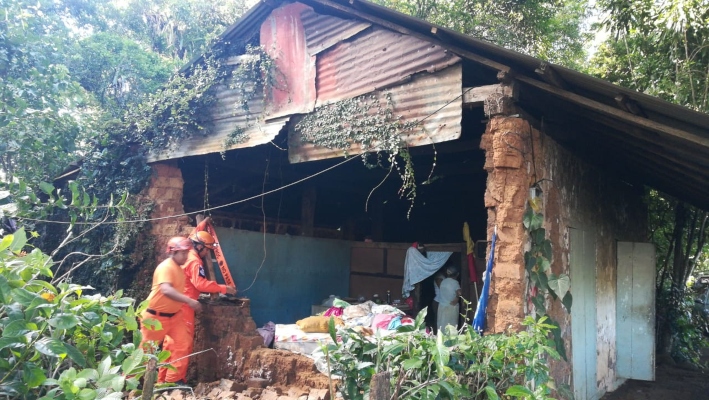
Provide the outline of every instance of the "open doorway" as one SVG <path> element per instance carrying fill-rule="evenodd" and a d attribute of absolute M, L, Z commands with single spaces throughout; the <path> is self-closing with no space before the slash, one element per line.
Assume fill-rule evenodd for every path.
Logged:
<path fill-rule="evenodd" d="M 487 175 L 484 169 L 484 152 L 478 148 L 485 124 L 482 108 L 464 109 L 461 139 L 411 149 L 417 186 L 414 203 L 399 197 L 400 177 L 385 168 L 366 169 L 359 156 L 343 163 L 344 158 L 329 159 L 292 164 L 288 161 L 287 138 L 285 129 L 272 143 L 228 152 L 183 158 L 178 161 L 184 180 L 183 206 L 188 213 L 220 206 L 210 212 L 217 229 L 231 232 L 218 235 L 223 242 L 228 238 L 234 243 L 223 243 L 228 262 L 242 294 L 252 299 L 252 313 L 257 324 L 280 320 L 291 322 L 310 314 L 312 306 L 333 294 L 342 297 L 357 298 L 361 289 L 353 290 L 353 284 L 359 282 L 365 287 L 373 289 L 371 282 L 386 282 L 395 299 L 400 299 L 403 273 L 392 266 L 402 262 L 406 247 L 415 241 L 423 241 L 431 248 L 454 252 L 461 270 L 461 281 L 469 280 L 462 227 L 464 222 L 468 222 L 473 240 L 486 240 L 487 213 L 483 202 Z M 396 248 L 389 257 L 389 271 L 367 264 L 361 272 L 352 269 L 351 250 L 353 245 Z M 465 283 L 463 293 L 470 299 L 474 297 L 474 291 Z"/>

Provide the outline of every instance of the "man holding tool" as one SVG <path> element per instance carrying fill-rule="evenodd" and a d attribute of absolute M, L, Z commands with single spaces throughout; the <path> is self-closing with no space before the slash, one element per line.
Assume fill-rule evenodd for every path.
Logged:
<path fill-rule="evenodd" d="M 193 251 L 193 244 L 189 239 L 182 237 L 173 237 L 168 241 L 166 251 L 169 255 L 167 259 L 160 263 L 154 272 L 151 291 L 148 297 L 148 307 L 141 315 L 141 321 L 142 347 L 148 341 L 172 343 L 171 354 L 169 361 L 171 365 L 179 370 L 187 368 L 187 357 L 190 353 L 192 340 L 182 315 L 187 309 L 193 317 L 195 311 L 201 311 L 201 305 L 198 301 L 183 294 L 185 286 L 185 275 L 180 266 L 188 261 L 188 253 Z M 159 370 L 158 382 L 178 382 L 181 378 L 173 371 L 168 371 L 166 367 Z M 154 324 L 146 323 L 150 319 L 160 321 L 161 329 L 154 329 Z"/>
<path fill-rule="evenodd" d="M 192 232 L 189 237 L 193 247 L 189 252 L 187 260 L 181 267 L 185 277 L 184 295 L 196 301 L 201 293 L 219 293 L 231 295 L 236 295 L 236 287 L 223 285 L 208 279 L 204 268 L 203 259 L 211 256 L 210 251 L 215 249 L 218 245 L 213 236 L 207 232 L 207 228 L 211 222 L 210 218 L 205 218 Z M 185 305 L 181 311 L 183 319 L 187 329 L 187 354 L 191 354 L 193 349 L 194 335 L 194 311 L 189 307 Z M 180 364 L 176 373 L 178 380 L 184 382 L 187 373 L 188 361 Z M 167 339 L 164 343 L 163 349 L 172 352 L 176 343 Z"/>

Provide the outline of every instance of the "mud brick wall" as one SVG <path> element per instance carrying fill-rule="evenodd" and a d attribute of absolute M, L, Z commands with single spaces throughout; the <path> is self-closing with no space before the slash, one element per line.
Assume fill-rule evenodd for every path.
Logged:
<path fill-rule="evenodd" d="M 214 349 L 191 357 L 188 373 L 188 382 L 210 382 L 220 379 L 229 379 L 241 381 L 244 374 L 244 366 L 252 350 L 263 346 L 263 338 L 256 330 L 256 325 L 250 314 L 249 301 L 235 303 L 226 301 L 202 302 L 203 310 L 195 317 L 195 333 L 194 352 L 210 349 Z"/>
<path fill-rule="evenodd" d="M 183 191 L 183 180 L 181 171 L 174 160 L 151 164 L 152 174 L 148 187 L 141 192 L 141 196 L 146 196 L 154 203 L 153 210 L 150 216 L 151 219 L 161 218 L 183 214 L 184 210 L 182 203 Z M 161 219 L 150 222 L 150 232 L 145 232 L 146 240 L 150 240 L 154 248 L 155 259 L 147 261 L 136 274 L 131 289 L 131 295 L 140 301 L 148 297 L 152 280 L 152 275 L 156 266 L 165 258 L 165 246 L 170 237 L 187 234 L 192 230 L 188 216 L 179 217 Z"/>
<path fill-rule="evenodd" d="M 496 225 L 498 234 L 489 301 L 486 330 L 492 332 L 503 332 L 509 329 L 520 329 L 524 314 L 524 301 L 526 285 L 523 250 L 528 238 L 523 224 L 523 220 L 531 177 L 524 155 L 531 151 L 527 123 L 524 119 L 508 117 L 493 117 L 488 124 L 486 131 L 482 137 L 480 147 L 485 150 L 486 156 L 484 167 L 488 174 L 487 186 L 484 198 L 485 206 L 488 210 L 488 241 L 492 238 L 493 230 Z"/>
<path fill-rule="evenodd" d="M 612 172 L 596 168 L 568 151 L 549 136 L 536 130 L 522 117 L 494 116 L 490 121 L 479 145 L 486 153 L 485 168 L 488 174 L 485 204 L 488 210 L 488 240 L 492 238 L 493 226 L 498 225 L 498 235 L 488 311 L 487 332 L 502 332 L 508 329 L 520 329 L 520 323 L 524 316 L 533 314 L 534 310 L 528 288 L 523 256 L 530 243 L 522 223 L 531 185 L 538 181 L 542 191 L 544 221 L 543 225 L 552 244 L 553 252 L 551 267 L 554 274 L 569 274 L 569 229 L 573 227 L 595 234 L 596 250 L 596 317 L 598 333 L 597 342 L 597 385 L 601 392 L 615 389 L 618 381 L 615 376 L 616 310 L 616 241 L 646 241 L 647 210 L 642 201 L 643 189 L 618 180 Z M 547 313 L 560 324 L 568 359 L 572 360 L 571 347 L 571 316 L 558 301 L 547 300 Z M 551 363 L 551 373 L 557 383 L 571 384 L 572 369 L 570 362 L 560 361 Z"/>

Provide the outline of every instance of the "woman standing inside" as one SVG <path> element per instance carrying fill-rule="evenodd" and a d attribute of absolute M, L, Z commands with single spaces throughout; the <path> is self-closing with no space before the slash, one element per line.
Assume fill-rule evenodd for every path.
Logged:
<path fill-rule="evenodd" d="M 437 313 L 437 321 L 438 329 L 442 329 L 448 325 L 452 325 L 457 329 L 458 325 L 459 311 L 459 299 L 462 293 L 460 285 L 457 279 L 461 270 L 456 266 L 448 266 L 445 271 L 446 277 L 440 284 L 440 288 L 439 303 Z"/>

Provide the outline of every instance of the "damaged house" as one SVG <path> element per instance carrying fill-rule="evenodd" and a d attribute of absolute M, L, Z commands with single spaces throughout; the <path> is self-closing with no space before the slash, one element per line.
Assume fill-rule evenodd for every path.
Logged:
<path fill-rule="evenodd" d="M 555 362 L 551 369 L 557 382 L 571 385 L 577 400 L 596 399 L 628 379 L 654 380 L 655 319 L 654 314 L 655 273 L 654 248 L 647 243 L 646 210 L 642 197 L 647 185 L 703 208 L 709 207 L 709 116 L 496 46 L 360 0 L 301 0 L 297 2 L 262 1 L 219 37 L 229 51 L 222 61 L 235 71 L 260 56 L 248 50 L 260 46 L 275 63 L 274 85 L 246 99 L 242 86 L 226 83 L 217 86 L 216 103 L 201 112 L 210 123 L 209 133 L 189 138 L 170 151 L 152 156 L 153 177 L 147 193 L 156 203 L 154 218 L 209 210 L 241 297 L 249 298 L 250 314 L 259 327 L 267 322 L 290 323 L 307 316 L 330 295 L 367 299 L 390 292 L 394 300 L 401 298 L 405 252 L 413 242 L 425 243 L 428 250 L 453 251 L 452 260 L 461 267 L 463 296 L 475 303 L 480 281 L 468 271 L 463 225 L 467 221 L 480 275 L 495 229 L 497 233 L 486 332 L 518 329 L 523 318 L 541 307 L 558 322 L 568 361 Z M 555 275 L 557 292 L 574 296 L 572 306 L 547 296 L 541 304 L 535 299 L 534 274 L 525 261 L 531 235 L 523 222 L 532 199 L 550 246 L 549 276 Z M 188 232 L 195 223 L 184 217 L 156 220 L 150 233 L 161 242 L 179 232 Z M 353 140 L 326 129 L 338 118 L 373 134 Z M 383 141 L 393 131 L 405 150 L 392 167 L 386 155 L 371 153 L 392 145 Z M 198 332 L 198 341 L 219 340 L 220 330 Z M 143 270 L 136 281 L 148 282 L 151 271 Z M 428 290 L 420 285 L 416 300 L 420 303 Z M 215 357 L 232 358 L 232 349 Z"/>

